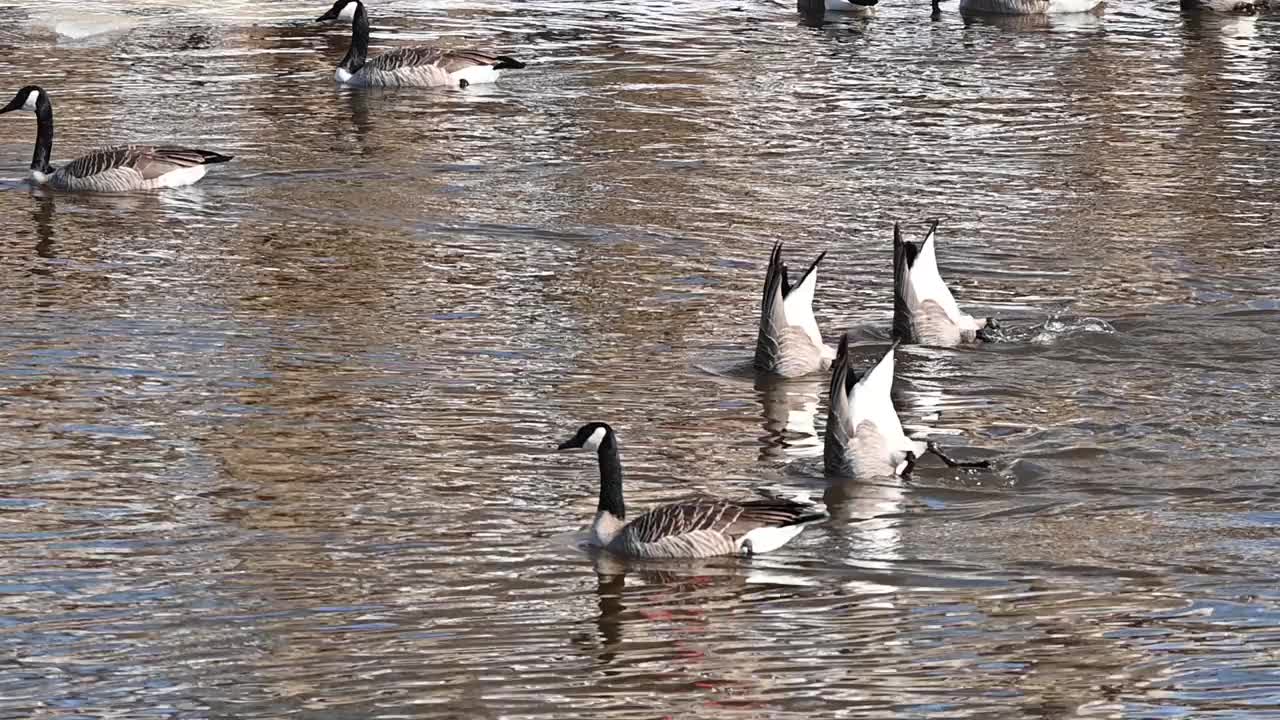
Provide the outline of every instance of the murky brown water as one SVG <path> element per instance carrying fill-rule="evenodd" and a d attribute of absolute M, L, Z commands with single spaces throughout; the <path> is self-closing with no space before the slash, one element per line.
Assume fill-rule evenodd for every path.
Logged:
<path fill-rule="evenodd" d="M 882 2 L 879 19 L 805 26 L 785 2 L 376 2 L 375 46 L 414 41 L 491 46 L 533 62 L 495 88 L 367 94 L 336 90 L 330 79 L 347 33 L 308 24 L 328 3 L 273 3 L 45 3 L 0 9 L 4 93 L 37 81 L 53 93 L 59 161 L 104 141 L 175 139 L 237 154 L 197 187 L 148 196 L 88 197 L 34 193 L 23 183 L 35 127 L 29 115 L 0 117 L 0 583 L 0 716 L 7 718 L 1280 717 L 1280 537 L 1277 373 L 1280 20 L 1183 19 L 1166 3 L 1119 3 L 1102 19 L 964 22 L 951 7 L 933 23 L 925 3 Z M 942 264 L 963 302 L 1014 327 L 1012 342 L 973 351 L 902 351 L 902 415 L 966 455 L 996 457 L 998 472 L 959 477 L 927 464 L 910 486 L 826 485 L 819 468 L 823 380 L 764 389 L 721 369 L 749 356 L 767 250 L 779 238 L 801 257 L 829 249 L 816 305 L 823 328 L 881 348 L 890 322 L 890 222 L 942 217 Z M 825 494 L 836 518 L 773 556 L 668 567 L 598 568 L 573 542 L 595 507 L 596 471 L 589 459 L 548 453 L 584 420 L 619 427 L 634 507 L 697 489 L 736 495 L 775 481 Z M 119 33 L 58 38 L 85 11 L 125 16 Z"/>

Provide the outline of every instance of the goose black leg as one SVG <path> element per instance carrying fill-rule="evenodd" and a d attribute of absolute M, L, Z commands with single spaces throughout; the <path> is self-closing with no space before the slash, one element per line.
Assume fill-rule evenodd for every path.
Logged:
<path fill-rule="evenodd" d="M 932 441 L 928 441 L 926 445 L 929 452 L 939 457 L 948 467 L 955 468 L 969 468 L 988 469 L 992 466 L 990 460 L 970 461 L 968 462 L 955 460 L 944 453 L 936 443 Z"/>

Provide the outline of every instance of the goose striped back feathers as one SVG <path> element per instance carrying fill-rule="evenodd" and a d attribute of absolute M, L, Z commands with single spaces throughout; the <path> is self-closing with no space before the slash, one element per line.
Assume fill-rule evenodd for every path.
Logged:
<path fill-rule="evenodd" d="M 55 171 L 49 178 L 49 184 L 58 189 L 102 191 L 108 192 L 152 189 L 190 184 L 204 175 L 205 165 L 230 161 L 233 157 L 210 151 L 171 146 L 126 145 L 101 149 L 82 156 Z"/>
<path fill-rule="evenodd" d="M 803 525 L 823 519 L 827 516 L 814 505 L 782 499 L 737 502 L 713 498 L 700 498 L 655 508 L 625 526 L 605 547 L 609 550 L 630 556 L 649 558 L 708 557 L 720 555 L 757 554 L 776 549 L 801 531 Z"/>

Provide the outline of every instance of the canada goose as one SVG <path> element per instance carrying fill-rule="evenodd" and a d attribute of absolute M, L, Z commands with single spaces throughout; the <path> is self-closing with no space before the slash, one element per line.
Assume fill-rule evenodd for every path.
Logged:
<path fill-rule="evenodd" d="M 334 73 L 338 83 L 356 87 L 449 86 L 464 88 L 473 83 L 490 83 L 496 81 L 502 69 L 522 69 L 525 64 L 510 57 L 469 50 L 448 51 L 432 47 L 406 47 L 394 49 L 368 60 L 369 23 L 361 0 L 336 0 L 330 10 L 318 18 L 318 22 L 342 18 L 348 7 L 353 5 L 351 46 Z"/>
<path fill-rule="evenodd" d="M 599 502 L 590 537 L 591 544 L 617 554 L 640 558 L 687 558 L 726 555 L 752 555 L 770 552 L 784 545 L 801 532 L 804 526 L 827 519 L 826 510 L 816 503 L 781 498 L 741 501 L 702 497 L 659 506 L 627 523 L 622 486 L 622 471 L 615 432 L 607 423 L 593 422 L 582 426 L 573 437 L 559 446 L 560 450 L 597 451 L 601 477 Z"/>
<path fill-rule="evenodd" d="M 210 151 L 171 146 L 125 145 L 100 149 L 78 158 L 56 170 L 49 165 L 53 138 L 53 112 L 48 93 L 38 86 L 30 85 L 20 89 L 11 101 L 0 110 L 0 114 L 18 110 L 33 112 L 37 118 L 37 137 L 30 167 L 30 176 L 33 182 L 60 190 L 111 192 L 179 187 L 197 182 L 206 174 L 206 165 L 230 161 L 233 157 Z"/>
<path fill-rule="evenodd" d="M 1084 13 L 1100 11 L 1106 0 L 960 0 L 960 13 L 967 13 L 1006 15 L 1034 15 Z"/>
<path fill-rule="evenodd" d="M 841 339 L 833 369 L 829 393 L 829 407 L 824 444 L 824 467 L 827 474 L 848 477 L 870 477 L 909 474 L 914 464 L 927 450 L 927 443 L 907 439 L 891 397 L 895 368 L 895 343 L 872 369 L 860 375 L 849 368 L 848 333 Z"/>
<path fill-rule="evenodd" d="M 884 476 L 908 476 L 925 453 L 934 454 L 951 468 L 990 468 L 990 461 L 957 461 L 948 456 L 934 442 L 913 440 L 906 436 L 891 396 L 895 373 L 896 342 L 870 370 L 860 375 L 849 368 L 848 333 L 839 344 L 829 391 L 829 407 L 824 444 L 824 469 L 827 476 L 865 478 Z"/>
<path fill-rule="evenodd" d="M 823 341 L 812 309 L 818 266 L 825 256 L 825 252 L 818 256 L 795 286 L 790 283 L 786 266 L 782 259 L 782 242 L 774 245 L 766 276 L 754 362 L 755 370 L 787 378 L 800 376 L 827 369 L 835 354 Z"/>
<path fill-rule="evenodd" d="M 934 220 L 924 240 L 918 244 L 904 241 L 898 223 L 894 224 L 894 304 L 893 337 L 899 342 L 944 347 L 953 347 L 962 343 L 991 339 L 986 331 L 999 329 L 999 323 L 993 318 L 975 318 L 962 312 L 939 273 L 935 251 L 935 239 L 938 222 Z"/>

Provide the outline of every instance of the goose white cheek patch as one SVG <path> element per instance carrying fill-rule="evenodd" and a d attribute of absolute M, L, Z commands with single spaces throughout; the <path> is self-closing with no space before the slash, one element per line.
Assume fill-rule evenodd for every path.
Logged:
<path fill-rule="evenodd" d="M 356 7 L 356 2 L 350 2 L 342 8 L 337 18 L 342 21 L 350 21 L 354 18 Z"/>
<path fill-rule="evenodd" d="M 40 95 L 40 91 L 33 91 L 28 94 L 28 96 L 22 108 L 22 109 L 28 111 L 35 112 L 37 103 Z"/>
<path fill-rule="evenodd" d="M 589 451 L 597 451 L 606 435 L 606 432 L 604 428 L 597 428 L 588 439 L 584 442 L 583 449 Z"/>

